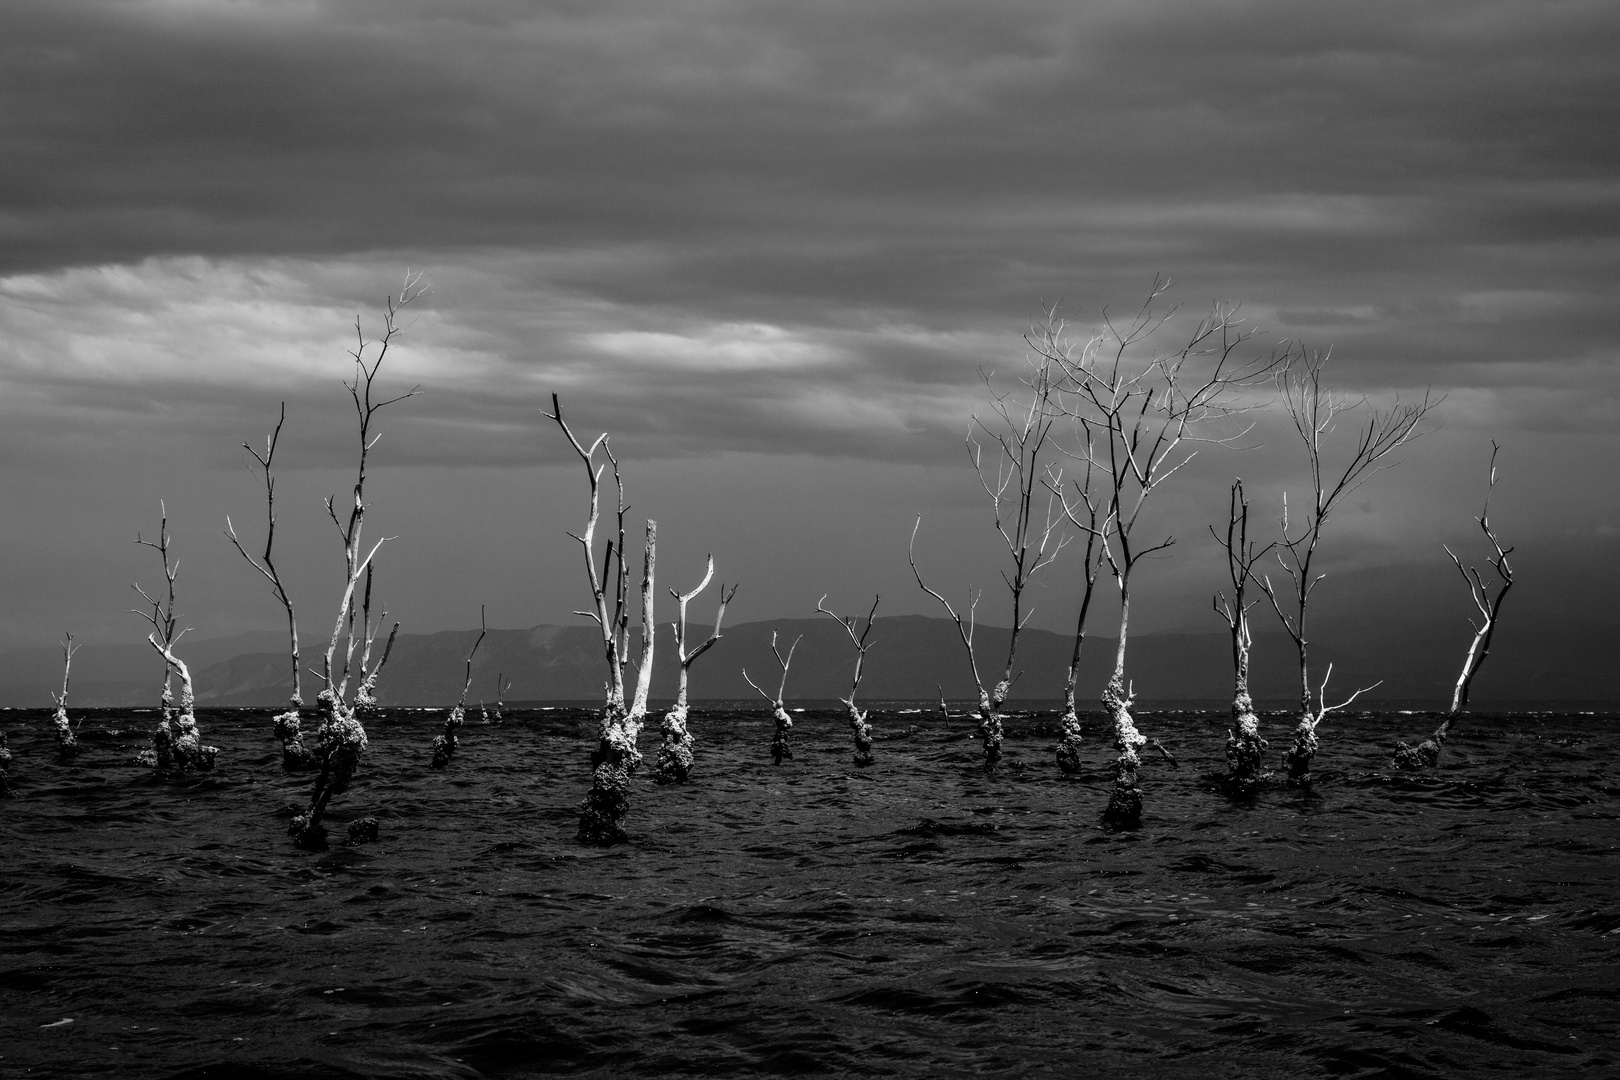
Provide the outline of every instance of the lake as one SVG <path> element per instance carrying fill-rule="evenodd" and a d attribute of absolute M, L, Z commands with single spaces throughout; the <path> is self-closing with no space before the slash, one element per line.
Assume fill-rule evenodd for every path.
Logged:
<path fill-rule="evenodd" d="M 472 714 L 448 770 L 427 768 L 442 713 L 394 709 L 369 726 L 370 745 L 353 788 L 331 804 L 332 836 L 361 815 L 381 820 L 380 843 L 313 854 L 294 849 L 284 833 L 312 781 L 282 773 L 266 710 L 201 710 L 204 740 L 222 748 L 214 773 L 168 776 L 132 764 L 156 717 L 124 710 L 88 710 L 76 761 L 58 763 L 46 710 L 0 711 L 13 754 L 0 883 L 0 1077 L 444 1077 L 700 1075 L 1312 1077 L 1594 1076 L 1620 1074 L 1620 726 L 1615 715 L 1527 714 L 1465 717 L 1436 772 L 1399 775 L 1388 764 L 1394 741 L 1427 735 L 1434 718 L 1380 713 L 1329 716 L 1310 789 L 1278 784 L 1244 805 L 1217 792 L 1227 720 L 1221 713 L 1140 713 L 1139 726 L 1178 754 L 1180 770 L 1145 756 L 1146 820 L 1137 832 L 1107 833 L 1098 824 L 1111 784 L 1101 715 L 1087 717 L 1088 772 L 1065 779 L 1052 761 L 1056 716 L 1011 714 L 1003 769 L 986 776 L 970 722 L 919 711 L 874 710 L 876 764 L 854 768 L 844 722 L 821 710 L 796 717 L 794 761 L 770 764 L 771 719 L 763 711 L 696 708 L 697 770 L 691 785 L 658 787 L 650 779 L 657 724 L 643 731 L 644 763 L 627 823 L 634 842 L 602 851 L 573 843 L 595 723 L 580 710 L 522 710 L 486 727 Z M 1287 718 L 1263 716 L 1275 762 L 1287 743 Z"/>

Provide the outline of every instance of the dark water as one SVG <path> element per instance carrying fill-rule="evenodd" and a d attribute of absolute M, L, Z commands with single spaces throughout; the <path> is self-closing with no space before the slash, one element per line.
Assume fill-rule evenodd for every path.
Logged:
<path fill-rule="evenodd" d="M 203 713 L 203 732 L 223 750 L 215 774 L 169 778 L 129 764 L 153 718 L 109 711 L 90 715 L 77 763 L 57 765 L 44 712 L 0 712 L 14 753 L 0 867 L 0 1075 L 413 1077 L 823 1074 L 1381 1077 L 1620 1076 L 1620 789 L 1612 775 L 1620 740 L 1616 716 L 1535 715 L 1473 719 L 1460 729 L 1441 772 L 1414 777 L 1389 772 L 1389 745 L 1428 730 L 1428 719 L 1378 714 L 1329 719 L 1313 790 L 1279 787 L 1240 807 L 1210 789 L 1225 733 L 1218 714 L 1146 715 L 1141 726 L 1176 749 L 1184 767 L 1148 766 L 1149 818 L 1137 833 L 1108 834 L 1097 823 L 1108 790 L 1097 720 L 1088 729 L 1092 772 L 1064 781 L 1052 763 L 1050 717 L 1009 722 L 1009 767 L 987 778 L 965 727 L 917 714 L 877 713 L 877 765 L 851 767 L 844 727 L 825 713 L 799 719 L 796 761 L 772 768 L 767 718 L 723 711 L 696 714 L 700 776 L 688 787 L 637 786 L 630 845 L 599 852 L 572 843 L 591 727 L 577 713 L 527 712 L 499 727 L 470 725 L 449 771 L 426 769 L 435 717 L 406 711 L 374 724 L 360 780 L 333 804 L 333 835 L 363 813 L 382 819 L 382 843 L 313 855 L 292 850 L 283 832 L 310 781 L 283 775 L 264 712 Z"/>

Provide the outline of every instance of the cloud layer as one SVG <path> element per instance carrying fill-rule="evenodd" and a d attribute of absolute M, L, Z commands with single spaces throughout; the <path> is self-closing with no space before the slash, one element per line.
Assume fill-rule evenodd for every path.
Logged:
<path fill-rule="evenodd" d="M 1503 440 L 1537 479 L 1522 508 L 1536 535 L 1613 536 L 1620 509 L 1607 469 L 1619 455 L 1620 313 L 1612 302 L 1620 254 L 1620 76 L 1611 54 L 1620 16 L 1605 2 L 1384 4 L 1308 9 L 1287 3 L 686 3 L 470 3 L 51 2 L 9 4 L 0 16 L 0 239 L 0 442 L 19 564 L 51 559 L 50 521 L 93 529 L 102 484 L 150 501 L 163 469 L 197 469 L 194 490 L 227 491 L 203 475 L 234 467 L 284 399 L 303 428 L 287 449 L 290 469 L 330 469 L 346 454 L 344 358 L 407 266 L 427 270 L 434 290 L 411 308 L 388 377 L 429 390 L 389 420 L 388 463 L 499 496 L 519 470 L 568 461 L 537 419 L 553 391 L 636 461 L 672 463 L 662 490 L 721 512 L 704 473 L 763 490 L 812 461 L 874 478 L 862 505 L 966 513 L 975 491 L 959 441 L 983 393 L 976 369 L 1016 370 L 1024 325 L 1052 302 L 1084 321 L 1138 302 L 1157 272 L 1174 276 L 1189 312 L 1232 298 L 1272 337 L 1334 348 L 1334 379 L 1378 400 L 1431 387 L 1448 398 L 1421 477 L 1379 479 L 1386 491 L 1342 523 L 1373 564 L 1465 517 L 1485 437 Z M 1290 481 L 1286 456 L 1211 464 L 1211 491 L 1238 466 L 1273 500 Z M 1217 500 L 1200 490 L 1166 498 L 1166 528 L 1191 537 Z M 862 562 L 833 525 L 798 524 L 792 541 Z M 521 560 L 513 545 L 493 559 L 509 577 Z"/>

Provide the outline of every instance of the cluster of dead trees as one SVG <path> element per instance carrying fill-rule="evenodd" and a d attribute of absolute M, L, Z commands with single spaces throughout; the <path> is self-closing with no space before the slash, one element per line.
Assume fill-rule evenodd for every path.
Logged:
<path fill-rule="evenodd" d="M 335 494 L 324 503 L 343 550 L 344 579 L 333 626 L 319 669 L 308 670 L 320 680 L 312 717 L 304 716 L 302 661 L 295 608 L 274 558 L 277 518 L 275 458 L 286 417 L 285 404 L 263 450 L 244 444 L 262 478 L 267 513 L 263 553 L 250 554 L 227 516 L 225 537 L 263 579 L 287 616 L 291 692 L 288 708 L 273 720 L 273 730 L 281 745 L 285 770 L 315 773 L 308 808 L 292 817 L 288 833 L 297 846 L 317 851 L 328 846 L 323 820 L 330 801 L 350 786 L 367 743 L 364 722 L 377 713 L 376 686 L 400 625 L 396 621 L 379 651 L 375 647 L 387 610 L 374 621 L 371 615 L 376 556 L 389 537 L 368 541 L 363 533 L 368 506 L 365 491 L 370 455 L 380 436 L 377 417 L 384 408 L 418 394 L 418 387 L 390 396 L 378 392 L 378 373 L 399 332 L 401 310 L 421 295 L 421 275 L 408 275 L 399 294 L 387 299 L 380 338 L 369 340 L 356 319 L 357 344 L 350 354 L 355 368 L 346 386 L 357 420 L 357 464 L 351 497 L 341 504 Z M 186 631 L 178 627 L 176 591 L 179 563 L 173 556 L 165 511 L 155 540 L 135 539 L 160 555 L 166 588 L 153 592 L 134 586 L 147 606 L 137 611 L 152 627 L 147 639 L 166 663 L 159 722 L 139 760 L 158 769 L 205 770 L 213 768 L 218 749 L 203 745 L 194 710 L 194 692 L 189 668 L 175 649 Z M 60 751 L 70 754 L 78 747 L 65 710 L 73 647 L 71 634 L 64 648 L 64 681 L 55 716 Z M 377 839 L 377 820 L 364 816 L 347 827 L 350 843 Z M 306 720 L 316 721 L 313 731 L 305 731 Z"/>
<path fill-rule="evenodd" d="M 1291 781 L 1308 782 L 1324 719 L 1373 687 L 1360 687 L 1336 702 L 1327 701 L 1331 665 L 1315 679 L 1310 656 L 1310 599 L 1323 577 L 1317 562 L 1329 519 L 1351 494 L 1395 461 L 1395 453 L 1424 431 L 1424 420 L 1440 402 L 1428 394 L 1383 406 L 1336 392 L 1323 380 L 1328 357 L 1286 342 L 1265 350 L 1233 305 L 1217 304 L 1173 341 L 1175 308 L 1162 305 L 1167 282 L 1159 281 L 1142 306 L 1124 321 L 1107 316 L 1093 333 L 1075 338 L 1054 308 L 1025 336 L 1032 355 L 1018 389 L 1006 392 L 985 372 L 990 407 L 973 420 L 966 441 L 1006 553 L 1001 578 L 1011 600 L 1012 630 L 993 686 L 982 672 L 973 641 L 979 593 L 970 589 L 965 603 L 956 606 L 925 580 L 915 552 L 921 519 L 914 528 L 909 558 L 918 586 L 937 601 L 957 628 L 968 672 L 978 690 L 978 717 L 986 768 L 1000 759 L 1004 703 L 1016 678 L 1019 637 L 1029 618 L 1028 588 L 1068 543 L 1084 542 L 1073 587 L 1079 601 L 1055 760 L 1070 775 L 1081 768 L 1081 732 L 1076 707 L 1076 676 L 1098 579 L 1105 568 L 1118 591 L 1119 620 L 1112 672 L 1099 696 L 1112 733 L 1114 785 L 1102 819 L 1111 826 L 1132 827 L 1142 818 L 1141 751 L 1150 746 L 1174 767 L 1176 758 L 1138 729 L 1132 712 L 1136 689 L 1127 671 L 1132 589 L 1137 572 L 1176 543 L 1144 514 L 1152 498 L 1201 451 L 1249 445 L 1259 411 L 1280 404 L 1295 434 L 1304 500 L 1282 501 L 1276 526 L 1263 538 L 1253 526 L 1242 479 L 1233 480 L 1227 521 L 1210 531 L 1225 553 L 1230 587 L 1216 591 L 1213 606 L 1231 632 L 1233 667 L 1232 726 L 1228 734 L 1226 787 L 1235 797 L 1251 796 L 1272 777 L 1249 686 L 1253 608 L 1262 602 L 1284 627 L 1298 661 L 1299 717 L 1282 760 Z M 1494 585 L 1452 556 L 1468 583 L 1480 616 L 1446 722 L 1419 747 L 1399 747 L 1394 764 L 1405 769 L 1433 764 L 1487 652 L 1503 596 L 1513 581 L 1507 555 L 1489 522 L 1488 507 L 1478 520 L 1493 551 Z"/>
<path fill-rule="evenodd" d="M 1232 634 L 1233 692 L 1225 785 L 1235 797 L 1250 797 L 1273 778 L 1249 686 L 1254 608 L 1261 605 L 1280 621 L 1298 659 L 1299 717 L 1282 760 L 1290 780 L 1308 783 L 1324 720 L 1372 687 L 1361 687 L 1329 705 L 1330 664 L 1318 680 L 1310 664 L 1310 599 L 1323 576 L 1317 564 L 1328 521 L 1349 496 L 1394 461 L 1395 452 L 1418 436 L 1437 401 L 1428 395 L 1382 407 L 1334 392 L 1323 380 L 1327 357 L 1286 343 L 1265 350 L 1233 305 L 1217 304 L 1190 326 L 1163 303 L 1167 282 L 1160 281 L 1133 315 L 1076 338 L 1054 308 L 1025 336 L 1032 355 L 1016 389 L 1007 390 L 985 371 L 989 407 L 972 419 L 966 442 L 1005 552 L 1004 580 L 1013 617 L 1005 656 L 986 672 L 974 643 L 980 592 L 970 589 L 960 605 L 927 583 L 916 553 L 922 518 L 914 526 L 907 556 L 915 581 L 952 619 L 977 696 L 975 716 L 986 769 L 1000 762 L 1005 704 L 1018 676 L 1018 645 L 1032 613 L 1028 590 L 1070 544 L 1083 551 L 1072 584 L 1078 609 L 1065 683 L 1056 763 L 1069 776 L 1083 768 L 1077 675 L 1097 586 L 1105 571 L 1117 590 L 1119 619 L 1112 669 L 1098 696 L 1111 732 L 1113 785 L 1102 819 L 1112 827 L 1133 827 L 1143 814 L 1142 752 L 1150 747 L 1174 767 L 1171 751 L 1138 730 L 1128 664 L 1131 599 L 1137 573 L 1177 542 L 1153 527 L 1149 503 L 1201 451 L 1245 445 L 1259 410 L 1280 404 L 1295 433 L 1304 499 L 1283 500 L 1274 529 L 1255 528 L 1243 480 L 1232 481 L 1227 521 L 1209 531 L 1225 553 L 1227 578 L 1212 604 Z M 325 848 L 327 804 L 350 785 L 367 742 L 364 722 L 377 713 L 377 686 L 400 624 L 377 646 L 388 612 L 371 619 L 376 556 L 388 538 L 364 539 L 367 472 L 381 410 L 416 395 L 418 387 L 390 396 L 377 389 L 378 372 L 399 332 L 399 312 L 421 294 L 420 276 L 408 275 L 400 294 L 387 300 L 380 337 L 368 341 L 357 319 L 350 394 L 357 422 L 357 466 L 350 500 L 325 500 L 343 552 L 344 584 L 321 663 L 313 717 L 306 716 L 296 612 L 275 561 L 277 448 L 286 419 L 285 405 L 262 450 L 244 443 L 262 480 L 266 513 L 263 552 L 250 554 L 227 517 L 226 538 L 266 583 L 287 618 L 291 691 L 288 708 L 272 721 L 286 771 L 315 773 L 308 806 L 288 826 L 292 841 L 307 849 Z M 554 394 L 550 414 L 587 473 L 589 510 L 579 534 L 592 607 L 578 613 L 597 623 L 606 673 L 589 791 L 581 806 L 577 839 L 598 846 L 622 841 L 648 702 L 656 635 L 657 523 L 645 520 L 640 560 L 630 555 L 624 479 L 606 433 L 587 444 L 574 434 Z M 156 768 L 207 770 L 218 751 L 203 744 L 174 605 L 177 574 L 165 512 L 155 540 L 135 539 L 159 554 L 166 586 L 150 593 L 137 584 L 152 647 L 165 661 L 160 720 L 141 759 Z M 1481 615 L 1444 723 L 1417 747 L 1399 746 L 1394 764 L 1413 769 L 1435 764 L 1487 651 L 1514 573 L 1489 519 L 1489 494 L 1497 479 L 1494 446 L 1485 509 L 1477 520 L 1492 549 L 1492 581 L 1451 554 Z M 688 694 L 690 667 L 717 642 L 735 587 L 720 586 L 713 630 L 694 645 L 688 631 L 688 607 L 715 579 L 712 555 L 693 589 L 668 589 L 677 607 L 672 629 L 680 673 L 675 703 L 662 718 L 654 775 L 661 783 L 685 783 L 695 765 Z M 816 609 L 843 625 L 855 654 L 846 710 L 857 765 L 872 764 L 872 728 L 857 701 L 879 598 L 863 620 L 827 609 L 824 596 Z M 774 763 L 792 758 L 791 717 L 783 701 L 797 639 L 782 652 L 773 633 L 772 651 L 781 675 L 774 696 L 742 672 L 772 710 Z M 469 653 L 464 688 L 432 747 L 432 767 L 445 768 L 455 755 L 482 631 Z M 78 749 L 66 706 L 74 640 L 68 635 L 54 721 L 61 754 Z M 363 817 L 348 828 L 351 843 L 377 838 L 376 820 Z M 633 681 L 630 621 L 639 595 L 639 638 Z M 495 722 L 508 684 L 497 674 Z M 606 536 L 597 535 L 610 497 Z"/>

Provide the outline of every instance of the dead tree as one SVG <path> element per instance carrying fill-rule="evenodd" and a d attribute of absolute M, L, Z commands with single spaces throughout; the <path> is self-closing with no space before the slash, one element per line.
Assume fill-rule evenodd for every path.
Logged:
<path fill-rule="evenodd" d="M 692 663 L 719 640 L 725 609 L 735 594 L 737 585 L 728 592 L 723 582 L 720 587 L 720 601 L 712 633 L 689 654 L 686 650 L 688 640 L 687 605 L 707 587 L 713 576 L 713 558 L 710 554 L 702 581 L 690 592 L 683 593 L 673 588 L 667 590 L 678 604 L 678 619 L 672 623 L 679 666 L 677 697 L 673 708 L 665 714 L 661 726 L 662 742 L 655 760 L 655 778 L 662 783 L 686 783 L 694 764 L 693 739 L 688 728 L 688 693 L 689 671 Z"/>
<path fill-rule="evenodd" d="M 1082 731 L 1077 710 L 1077 680 L 1090 606 L 1103 563 L 1102 556 L 1105 532 L 1099 517 L 1099 507 L 1092 488 L 1094 474 L 1089 445 L 1081 456 L 1085 463 L 1084 478 L 1074 482 L 1076 502 L 1062 498 L 1062 509 L 1065 516 L 1086 539 L 1081 576 L 1081 597 L 1075 625 L 1071 655 L 1066 673 L 1064 693 L 1064 709 L 1060 719 L 1062 734 L 1054 752 L 1061 772 L 1067 775 L 1077 774 L 1081 768 Z M 1045 481 L 1053 492 L 1062 492 L 1062 476 L 1053 469 Z M 1080 511 L 1084 507 L 1084 521 Z"/>
<path fill-rule="evenodd" d="M 496 682 L 495 708 L 492 715 L 480 702 L 483 723 L 487 724 L 492 722 L 498 724 L 503 722 L 504 693 L 511 688 L 510 682 L 504 679 L 504 673 L 498 671 Z"/>
<path fill-rule="evenodd" d="M 1268 574 L 1255 579 L 1293 642 L 1298 660 L 1301 717 L 1285 759 L 1291 779 L 1308 782 L 1312 761 L 1319 747 L 1317 729 L 1324 714 L 1325 678 L 1317 689 L 1314 701 L 1309 666 L 1308 603 L 1315 588 L 1324 576 L 1313 565 L 1327 520 L 1340 504 L 1371 477 L 1397 463 L 1389 456 L 1421 433 L 1421 421 L 1437 403 L 1427 392 L 1418 401 L 1396 401 L 1386 409 L 1378 409 L 1364 399 L 1350 399 L 1327 388 L 1321 379 L 1328 356 L 1317 353 L 1297 356 L 1275 376 L 1287 412 L 1304 449 L 1312 496 L 1303 521 L 1295 532 L 1285 494 L 1280 536 L 1274 552 L 1289 581 L 1285 588 L 1274 585 Z M 1342 416 L 1364 412 L 1341 466 L 1329 465 L 1327 443 Z M 1377 684 L 1359 689 L 1345 704 Z"/>
<path fill-rule="evenodd" d="M 855 751 L 854 764 L 861 766 L 870 765 L 873 760 L 871 752 L 872 730 L 867 720 L 867 712 L 859 709 L 854 700 L 862 677 L 865 656 L 875 643 L 868 644 L 867 640 L 871 632 L 880 595 L 875 595 L 873 604 L 865 621 L 865 629 L 856 635 L 857 620 L 853 616 L 841 617 L 824 607 L 825 595 L 818 603 L 818 611 L 834 618 L 842 625 L 856 650 L 856 659 L 850 695 L 842 700 L 850 722 Z M 972 629 L 970 608 L 970 621 L 964 636 L 971 663 L 973 654 L 971 646 Z M 941 710 L 945 710 L 944 698 L 941 690 Z M 958 629 L 962 632 L 962 623 L 958 620 Z"/>
<path fill-rule="evenodd" d="M 64 660 L 64 670 L 61 694 L 53 694 L 52 698 L 56 705 L 53 718 L 59 754 L 65 758 L 77 754 L 79 747 L 76 735 L 70 722 L 66 706 L 72 657 L 78 648 L 74 643 L 72 634 L 68 633 L 63 644 Z"/>
<path fill-rule="evenodd" d="M 914 559 L 915 526 L 912 541 L 912 567 L 920 587 L 940 602 L 955 622 L 967 653 L 979 700 L 979 725 L 986 768 L 994 768 L 1000 758 L 1004 733 L 1002 707 L 1017 676 L 1014 671 L 1019 637 L 1033 612 L 1026 609 L 1025 594 L 1033 577 L 1054 561 L 1065 542 L 1059 531 L 1059 500 L 1044 487 L 1055 419 L 1053 365 L 1045 359 L 1033 365 L 1025 382 L 1031 393 L 1023 400 L 997 391 L 990 374 L 980 371 L 990 396 L 989 422 L 975 414 L 966 440 L 971 460 L 991 503 L 995 528 L 1011 559 L 1011 573 L 1002 570 L 1002 578 L 1011 595 L 1012 621 L 1007 654 L 1001 677 L 989 691 L 981 678 L 970 640 L 977 597 L 970 598 L 968 626 L 944 597 L 924 583 Z M 994 444 L 993 474 L 985 460 L 981 436 Z M 1045 493 L 1044 513 L 1039 502 Z"/>
<path fill-rule="evenodd" d="M 433 740 L 431 768 L 442 769 L 448 765 L 458 746 L 457 729 L 464 725 L 466 698 L 472 682 L 472 663 L 478 649 L 487 633 L 487 624 L 485 620 L 485 607 L 481 605 L 481 629 L 466 659 L 466 676 L 463 689 L 457 703 L 450 711 L 445 720 L 443 732 Z"/>
<path fill-rule="evenodd" d="M 377 374 L 399 332 L 398 317 L 402 307 L 421 296 L 420 275 L 408 275 L 398 298 L 388 297 L 375 359 L 367 359 L 368 343 L 356 319 L 357 348 L 350 353 L 355 365 L 354 377 L 344 384 L 356 409 L 359 439 L 357 472 L 347 515 L 338 515 L 335 495 L 325 501 L 327 512 L 338 533 L 344 552 L 345 584 L 319 674 L 323 683 L 316 702 L 319 724 L 312 753 L 318 771 L 307 811 L 293 818 L 288 831 L 297 846 L 312 851 L 327 847 L 327 834 L 322 820 L 332 797 L 348 789 L 368 740 L 364 726 L 347 696 L 350 678 L 354 673 L 355 650 L 367 633 L 363 622 L 359 635 L 355 629 L 355 593 L 383 544 L 391 538 L 380 537 L 367 548 L 362 537 L 367 506 L 364 491 L 370 452 L 381 436 L 376 427 L 379 411 L 420 393 L 420 386 L 389 398 L 376 393 Z M 374 818 L 362 818 L 349 825 L 349 842 L 376 840 L 378 827 Z"/>
<path fill-rule="evenodd" d="M 1493 551 L 1490 562 L 1495 574 L 1494 594 L 1479 570 L 1472 566 L 1465 568 L 1458 556 L 1447 546 L 1446 551 L 1465 580 L 1480 620 L 1473 624 L 1474 634 L 1455 685 L 1449 710 L 1441 723 L 1429 737 L 1415 747 L 1399 742 L 1394 760 L 1396 768 L 1417 769 L 1437 765 L 1442 749 L 1457 718 L 1466 708 L 1472 681 L 1488 655 L 1502 603 L 1514 582 L 1513 572 L 1507 557 L 1515 549 L 1502 546 L 1490 523 L 1489 502 L 1497 477 L 1495 462 L 1499 447 L 1493 440 L 1487 491 L 1481 515 L 1476 519 Z"/>
<path fill-rule="evenodd" d="M 577 841 L 605 847 L 629 839 L 621 824 L 628 811 L 630 781 L 642 758 L 636 744 L 645 715 L 652 668 L 655 631 L 654 608 L 654 576 L 656 557 L 656 522 L 647 520 L 642 583 L 641 655 L 634 698 L 627 706 L 625 670 L 628 663 L 629 573 L 625 557 L 625 505 L 622 478 L 604 432 L 587 448 L 580 443 L 562 417 L 558 396 L 553 394 L 553 412 L 545 415 L 556 421 L 585 468 L 589 484 L 589 512 L 582 534 L 568 534 L 582 545 L 594 609 L 577 613 L 597 622 L 608 672 L 598 732 L 598 745 L 592 756 L 592 788 L 581 805 Z M 617 536 L 606 543 L 599 573 L 594 533 L 599 520 L 601 475 L 611 465 L 617 496 Z M 599 464 L 594 456 L 601 449 L 606 460 Z M 610 606 L 608 588 L 613 590 Z"/>
<path fill-rule="evenodd" d="M 134 588 L 151 609 L 133 609 L 153 626 L 146 639 L 164 659 L 165 669 L 159 725 L 153 734 L 153 745 L 137 756 L 142 763 L 157 768 L 178 768 L 183 771 L 213 769 L 218 748 L 202 745 L 200 732 L 196 723 L 194 690 L 189 668 L 174 652 L 174 646 L 187 630 L 176 630 L 175 582 L 179 567 L 177 561 L 171 563 L 166 508 L 160 500 L 160 528 L 158 541 L 145 541 L 138 533 L 135 543 L 156 550 L 161 557 L 167 589 L 166 595 L 155 598 L 135 583 Z M 180 683 L 180 698 L 177 706 L 171 685 L 176 676 Z"/>
<path fill-rule="evenodd" d="M 1249 687 L 1250 656 L 1253 640 L 1249 612 L 1256 602 L 1247 600 L 1247 589 L 1254 577 L 1254 567 L 1275 545 L 1269 544 L 1260 549 L 1247 535 L 1248 504 L 1241 479 L 1236 479 L 1231 488 L 1227 528 L 1224 537 L 1211 526 L 1211 532 L 1225 552 L 1232 594 L 1229 600 L 1223 589 L 1214 596 L 1213 609 L 1227 624 L 1231 634 L 1234 681 L 1232 712 L 1233 720 L 1225 750 L 1228 768 L 1224 782 L 1228 793 L 1242 798 L 1254 794 L 1271 774 L 1264 771 L 1264 755 L 1270 744 L 1261 736 Z"/>
<path fill-rule="evenodd" d="M 283 746 L 283 767 L 288 771 L 301 771 L 314 767 L 313 756 L 303 742 L 301 726 L 302 720 L 301 665 L 296 618 L 292 601 L 280 577 L 273 556 L 276 523 L 274 457 L 286 416 L 285 402 L 282 402 L 277 423 L 267 439 L 263 455 L 248 443 L 242 443 L 262 474 L 266 497 L 267 529 L 263 554 L 256 558 L 248 552 L 238 538 L 228 514 L 225 533 L 229 541 L 254 570 L 258 571 L 269 583 L 271 592 L 286 612 L 289 632 L 292 685 L 288 709 L 273 718 L 274 733 Z"/>
<path fill-rule="evenodd" d="M 793 725 L 784 705 L 785 686 L 793 654 L 802 636 L 796 638 L 784 659 L 777 647 L 777 631 L 773 628 L 771 648 L 781 672 L 781 678 L 778 691 L 774 698 L 753 681 L 744 667 L 743 672 L 745 680 L 772 706 L 775 729 L 771 749 L 773 764 L 780 765 L 784 758 L 792 760 L 793 754 L 788 735 Z"/>
<path fill-rule="evenodd" d="M 1097 524 L 1091 527 L 1120 594 L 1120 621 L 1114 669 L 1101 697 L 1114 731 L 1115 783 L 1103 820 L 1112 827 L 1135 827 L 1142 812 L 1138 750 L 1150 741 L 1137 730 L 1132 713 L 1134 690 L 1126 669 L 1132 577 L 1142 560 L 1172 547 L 1174 536 L 1145 540 L 1138 533 L 1149 497 L 1193 459 L 1197 444 L 1231 445 L 1243 432 L 1219 433 L 1216 424 L 1242 410 L 1234 392 L 1260 378 L 1279 362 L 1275 356 L 1246 360 L 1238 355 L 1255 334 L 1245 328 L 1235 305 L 1215 304 L 1178 347 L 1168 351 L 1153 351 L 1152 340 L 1176 310 L 1158 311 L 1154 306 L 1170 285 L 1160 278 L 1132 319 L 1118 324 L 1104 312 L 1103 328 L 1081 345 L 1071 343 L 1054 309 L 1048 311 L 1045 324 L 1028 337 L 1033 349 L 1061 370 L 1063 407 L 1080 424 L 1087 461 L 1098 473 Z M 1174 765 L 1174 759 L 1157 742 L 1151 743 Z"/>

